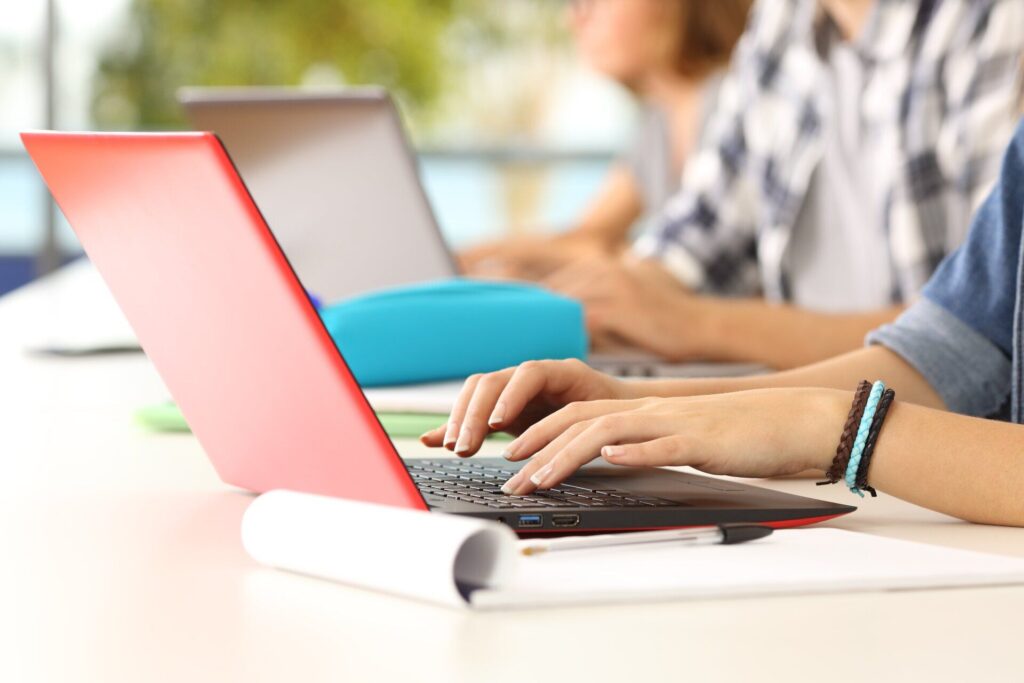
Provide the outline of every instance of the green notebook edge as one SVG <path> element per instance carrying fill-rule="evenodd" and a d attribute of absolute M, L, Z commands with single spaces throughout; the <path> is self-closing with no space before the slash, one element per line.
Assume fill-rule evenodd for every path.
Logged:
<path fill-rule="evenodd" d="M 434 414 L 402 412 L 378 412 L 377 415 L 390 438 L 417 438 L 422 434 L 442 424 L 446 416 Z M 176 405 L 170 401 L 146 406 L 136 411 L 134 420 L 147 430 L 160 433 L 190 433 L 191 431 L 186 420 Z M 511 440 L 511 436 L 505 433 L 495 433 L 489 437 L 499 440 Z"/>

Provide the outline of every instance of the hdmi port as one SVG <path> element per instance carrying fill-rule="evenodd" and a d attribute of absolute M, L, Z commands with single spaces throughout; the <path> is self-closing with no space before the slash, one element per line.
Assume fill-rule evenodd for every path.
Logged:
<path fill-rule="evenodd" d="M 579 514 L 552 514 L 552 524 L 556 527 L 573 527 L 578 526 L 580 522 L 580 518 Z"/>

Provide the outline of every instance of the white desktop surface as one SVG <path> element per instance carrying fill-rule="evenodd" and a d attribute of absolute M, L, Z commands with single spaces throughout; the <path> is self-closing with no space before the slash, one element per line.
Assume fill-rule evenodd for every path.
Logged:
<path fill-rule="evenodd" d="M 917 591 L 568 608 L 489 613 L 455 611 L 257 567 L 241 550 L 238 523 L 251 496 L 221 484 L 192 436 L 150 434 L 132 422 L 135 409 L 167 396 L 163 385 L 142 354 L 70 359 L 33 356 L 25 352 L 54 298 L 75 297 L 74 278 L 58 277 L 38 282 L 0 300 L 0 681 L 365 681 L 388 680 L 443 681 L 845 680 L 1024 680 L 1020 638 L 1024 609 L 1024 587 Z M 1024 530 L 970 525 L 882 495 L 834 526 L 963 548 L 1024 556 Z M 774 481 L 764 486 L 847 502 L 851 496 L 837 487 L 815 488 L 809 481 Z M 414 442 L 400 442 L 399 450 L 412 457 L 426 452 Z"/>

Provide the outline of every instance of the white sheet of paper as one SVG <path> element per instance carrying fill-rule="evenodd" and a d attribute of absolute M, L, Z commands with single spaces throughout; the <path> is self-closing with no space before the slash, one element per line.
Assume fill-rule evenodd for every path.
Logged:
<path fill-rule="evenodd" d="M 830 528 L 807 528 L 776 531 L 772 536 L 745 544 L 700 546 L 667 544 L 568 551 L 523 557 L 514 578 L 492 589 L 477 591 L 471 596 L 474 606 L 486 608 L 561 604 L 845 592 L 1024 583 L 1024 559 L 1020 559 L 940 547 Z"/>
<path fill-rule="evenodd" d="M 525 557 L 518 552 L 520 543 L 510 529 L 498 523 L 472 518 L 378 506 L 306 494 L 278 491 L 264 494 L 251 504 L 242 521 L 243 546 L 261 564 L 338 581 L 346 584 L 454 606 L 488 609 L 551 605 L 944 587 L 1024 583 L 1024 560 L 940 547 L 827 528 L 781 530 L 766 539 L 738 545 L 690 546 L 672 543 L 557 552 Z"/>

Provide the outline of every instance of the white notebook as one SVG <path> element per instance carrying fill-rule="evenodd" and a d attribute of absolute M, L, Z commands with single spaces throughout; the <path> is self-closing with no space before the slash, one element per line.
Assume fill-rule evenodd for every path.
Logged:
<path fill-rule="evenodd" d="M 761 540 L 735 545 L 691 546 L 667 544 L 568 551 L 524 557 L 520 552 L 521 543 L 510 529 L 498 523 L 464 517 L 391 508 L 293 492 L 277 491 L 262 495 L 252 503 L 243 520 L 242 537 L 245 548 L 258 563 L 356 586 L 457 607 L 489 609 L 551 605 L 967 586 L 1024 583 L 1024 559 L 957 550 L 827 528 L 785 529 Z"/>

